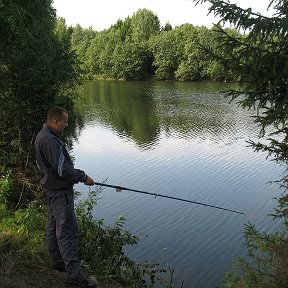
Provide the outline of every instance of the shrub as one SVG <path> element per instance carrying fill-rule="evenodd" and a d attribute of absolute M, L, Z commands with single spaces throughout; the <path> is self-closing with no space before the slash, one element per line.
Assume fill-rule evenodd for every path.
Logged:
<path fill-rule="evenodd" d="M 147 263 L 141 264 L 136 263 L 124 254 L 123 248 L 128 245 L 135 245 L 138 241 L 138 237 L 124 229 L 125 220 L 125 216 L 120 216 L 111 227 L 104 225 L 104 219 L 96 220 L 92 216 L 93 208 L 97 202 L 97 198 L 100 192 L 98 189 L 89 191 L 87 199 L 79 201 L 76 207 L 76 212 L 78 220 L 79 232 L 79 248 L 80 258 L 84 260 L 91 270 L 92 270 L 104 280 L 109 281 L 115 280 L 127 287 L 155 287 L 153 286 L 160 283 L 170 288 L 173 288 L 173 271 L 169 267 L 170 280 L 162 275 L 166 273 L 166 269 L 161 268 L 159 264 L 151 264 Z"/>

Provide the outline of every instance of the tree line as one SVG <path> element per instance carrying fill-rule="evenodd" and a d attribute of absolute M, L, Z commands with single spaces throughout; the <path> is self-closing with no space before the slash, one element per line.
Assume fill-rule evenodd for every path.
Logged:
<path fill-rule="evenodd" d="M 76 54 L 81 63 L 82 73 L 93 78 L 106 78 L 132 80 L 139 80 L 155 78 L 159 80 L 196 81 L 202 80 L 223 81 L 228 81 L 237 80 L 231 71 L 226 69 L 212 54 L 218 52 L 219 41 L 213 27 L 211 30 L 203 26 L 199 27 L 191 24 L 184 24 L 174 28 L 168 23 L 163 27 L 160 26 L 160 22 L 158 16 L 150 10 L 140 8 L 137 12 L 123 20 L 119 20 L 108 29 L 99 32 L 95 31 L 91 28 L 82 28 L 79 24 L 74 27 L 70 27 L 71 48 Z M 227 33 L 241 38 L 241 34 L 234 29 L 226 29 Z M 65 32 L 65 20 L 60 18 L 59 24 Z M 213 53 L 207 53 L 206 49 L 213 52 Z"/>

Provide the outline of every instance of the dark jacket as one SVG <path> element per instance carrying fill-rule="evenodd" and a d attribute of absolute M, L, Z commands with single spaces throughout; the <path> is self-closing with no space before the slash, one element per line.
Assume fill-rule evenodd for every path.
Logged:
<path fill-rule="evenodd" d="M 36 158 L 36 162 L 39 169 L 42 173 L 43 177 L 40 182 L 44 188 L 51 190 L 70 189 L 74 186 L 73 185 L 79 182 L 84 182 L 87 177 L 84 171 L 77 169 L 75 169 L 72 161 L 67 151 L 64 143 L 59 137 L 55 131 L 47 126 L 47 124 L 44 124 L 42 130 L 37 134 L 35 142 Z"/>

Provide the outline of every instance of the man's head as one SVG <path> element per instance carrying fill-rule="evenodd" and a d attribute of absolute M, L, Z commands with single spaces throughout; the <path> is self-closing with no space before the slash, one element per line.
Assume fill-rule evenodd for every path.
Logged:
<path fill-rule="evenodd" d="M 47 122 L 48 126 L 55 130 L 55 131 L 59 133 L 64 131 L 63 130 L 68 126 L 68 112 L 64 108 L 57 106 L 55 106 L 48 111 L 47 118 Z"/>

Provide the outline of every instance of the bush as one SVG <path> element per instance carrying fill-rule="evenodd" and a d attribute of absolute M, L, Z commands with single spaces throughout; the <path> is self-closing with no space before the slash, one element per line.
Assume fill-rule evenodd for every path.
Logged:
<path fill-rule="evenodd" d="M 225 288 L 283 288 L 288 287 L 288 278 L 287 274 L 288 268 L 288 239 L 284 229 L 275 233 L 261 233 L 256 230 L 255 226 L 249 223 L 246 227 L 244 233 L 245 245 L 248 251 L 248 257 L 244 258 L 237 258 L 235 261 L 235 265 L 238 269 L 237 273 L 231 273 L 233 272 L 226 273 L 221 287 Z"/>
<path fill-rule="evenodd" d="M 11 184 L 10 177 L 10 171 L 6 171 L 8 172 L 0 173 L 0 218 L 5 216 L 7 212 L 7 199 Z"/>
<path fill-rule="evenodd" d="M 147 263 L 141 264 L 136 263 L 125 255 L 123 248 L 128 245 L 135 245 L 138 241 L 138 237 L 124 229 L 125 217 L 121 216 L 117 219 L 112 227 L 105 226 L 103 219 L 97 220 L 93 219 L 93 208 L 97 202 L 97 198 L 100 192 L 99 190 L 93 190 L 89 192 L 86 200 L 81 200 L 76 206 L 76 212 L 78 220 L 79 232 L 79 248 L 80 258 L 84 260 L 91 270 L 92 270 L 104 280 L 109 281 L 116 280 L 126 287 L 155 287 L 156 283 L 165 285 L 165 287 L 173 288 L 173 271 L 169 267 L 170 279 L 164 277 L 166 269 L 161 268 L 159 264 L 151 264 Z"/>

